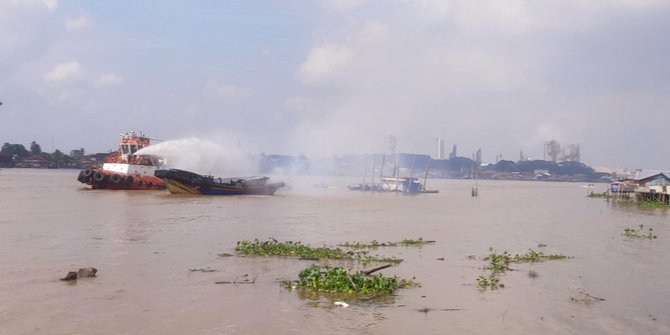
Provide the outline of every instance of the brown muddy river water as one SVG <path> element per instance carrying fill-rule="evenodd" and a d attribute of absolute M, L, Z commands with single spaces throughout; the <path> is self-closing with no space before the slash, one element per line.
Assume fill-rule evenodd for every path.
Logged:
<path fill-rule="evenodd" d="M 77 170 L 1 169 L 0 174 L 0 334 L 670 334 L 670 222 L 668 210 L 640 209 L 587 198 L 582 184 L 497 181 L 479 181 L 480 197 L 470 197 L 470 180 L 429 180 L 428 185 L 441 193 L 412 196 L 360 193 L 345 188 L 352 178 L 291 177 L 284 179 L 292 186 L 272 197 L 184 197 L 162 192 L 86 190 L 76 180 Z M 381 271 L 384 275 L 415 279 L 422 287 L 398 290 L 394 296 L 374 301 L 350 301 L 346 309 L 327 298 L 312 298 L 282 288 L 281 280 L 297 279 L 298 273 L 314 261 L 247 257 L 219 257 L 220 252 L 233 254 L 237 241 L 270 238 L 330 247 L 342 242 L 397 241 L 421 237 L 437 243 L 421 247 L 382 248 L 372 251 L 375 255 L 403 258 L 403 263 Z M 490 247 L 499 252 L 525 253 L 530 249 L 573 258 L 532 264 L 516 264 L 500 278 L 505 288 L 482 292 L 476 285 Z M 58 280 L 68 272 L 88 265 L 98 268 L 98 277 L 70 283 Z M 641 224 L 653 228 L 657 240 L 624 238 L 624 228 L 636 228 Z M 582 291 L 605 301 L 573 301 Z M 243 278 L 255 278 L 255 284 L 214 284 Z M 312 186 L 322 181 L 331 185 L 327 190 Z M 214 272 L 191 272 L 199 268 L 219 270 Z M 596 185 L 596 191 L 603 191 L 607 185 Z"/>

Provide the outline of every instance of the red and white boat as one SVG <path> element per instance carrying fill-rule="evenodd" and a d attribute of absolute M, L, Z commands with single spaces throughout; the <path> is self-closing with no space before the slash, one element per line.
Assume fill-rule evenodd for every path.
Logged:
<path fill-rule="evenodd" d="M 162 190 L 166 188 L 165 182 L 160 178 L 155 177 L 154 173 L 161 165 L 159 158 L 152 155 L 135 155 L 137 151 L 150 145 L 150 139 L 141 133 L 139 135 L 133 131 L 121 135 L 119 150 L 108 156 L 105 163 L 100 167 L 94 167 L 79 171 L 78 181 L 92 186 L 93 189 L 141 190 Z"/>

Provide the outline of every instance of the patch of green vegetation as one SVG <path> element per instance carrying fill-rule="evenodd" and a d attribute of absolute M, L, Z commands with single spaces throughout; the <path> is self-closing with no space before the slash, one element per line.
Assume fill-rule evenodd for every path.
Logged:
<path fill-rule="evenodd" d="M 477 279 L 477 286 L 482 290 L 503 288 L 505 286 L 500 282 L 499 275 L 512 269 L 508 266 L 513 263 L 530 263 L 539 262 L 547 260 L 557 260 L 566 259 L 566 256 L 558 254 L 546 255 L 541 252 L 538 252 L 531 250 L 527 253 L 522 255 L 517 254 L 513 256 L 505 250 L 501 255 L 494 252 L 492 248 L 489 248 L 489 255 L 483 259 L 488 261 L 488 263 L 483 269 L 491 271 L 488 275 L 480 275 Z M 532 270 L 529 274 L 529 277 L 534 278 L 538 275 Z"/>
<path fill-rule="evenodd" d="M 488 260 L 489 264 L 485 268 L 495 274 L 497 273 L 501 273 L 505 272 L 510 269 L 509 266 L 512 260 L 511 255 L 506 251 L 501 254 L 496 254 L 491 247 L 490 250 L 489 248 L 490 254 L 483 260 Z"/>
<path fill-rule="evenodd" d="M 341 267 L 322 268 L 320 265 L 312 265 L 300 272 L 298 281 L 294 283 L 288 282 L 285 285 L 290 288 L 297 288 L 315 292 L 319 292 L 349 294 L 361 298 L 384 295 L 392 293 L 399 288 L 403 288 L 417 286 L 412 280 L 400 279 L 396 277 L 385 277 L 381 274 L 370 276 L 366 275 L 365 272 L 352 273 Z"/>
<path fill-rule="evenodd" d="M 500 283 L 500 279 L 494 274 L 492 273 L 487 276 L 485 275 L 480 275 L 477 279 L 477 286 L 482 290 L 488 290 L 486 289 L 494 290 L 500 288 L 504 288 L 504 284 Z"/>
<path fill-rule="evenodd" d="M 272 256 L 295 257 L 314 259 L 358 260 L 360 263 L 367 264 L 373 262 L 382 262 L 398 264 L 403 260 L 393 257 L 389 258 L 373 256 L 363 251 L 346 251 L 339 248 L 334 248 L 322 247 L 316 248 L 297 242 L 290 241 L 280 242 L 275 239 L 271 238 L 266 241 L 260 241 L 256 239 L 253 241 L 244 240 L 238 241 L 235 250 L 240 254 L 258 256 Z"/>
<path fill-rule="evenodd" d="M 644 208 L 670 208 L 670 205 L 664 203 L 659 201 L 643 200 L 638 200 L 637 203 L 638 206 Z"/>
<path fill-rule="evenodd" d="M 654 229 L 650 228 L 649 227 L 648 232 L 643 231 L 644 226 L 645 225 L 641 224 L 639 226 L 639 230 L 629 228 L 625 228 L 623 235 L 630 238 L 643 239 L 649 239 L 649 240 L 658 238 L 657 237 L 657 235 L 652 234 L 653 230 Z"/>
<path fill-rule="evenodd" d="M 435 243 L 435 241 L 426 241 L 420 237 L 417 239 L 404 239 L 398 242 L 380 242 L 376 240 L 373 240 L 367 243 L 355 242 L 346 242 L 337 246 L 350 248 L 355 249 L 372 249 L 382 247 L 397 247 L 402 246 L 406 247 L 413 246 L 421 246 L 429 244 Z"/>
<path fill-rule="evenodd" d="M 635 205 L 640 208 L 657 209 L 666 209 L 670 208 L 670 204 L 666 204 L 662 201 L 646 200 L 637 200 L 633 198 L 627 197 L 615 197 L 613 198 L 609 198 L 613 201 L 618 204 L 625 205 Z"/>
<path fill-rule="evenodd" d="M 602 192 L 604 193 L 591 193 L 587 195 L 587 197 L 594 198 L 609 198 L 609 194 L 608 196 L 607 192 Z"/>
<path fill-rule="evenodd" d="M 567 257 L 563 255 L 545 255 L 541 252 L 538 252 L 531 250 L 528 253 L 521 255 L 516 254 L 512 260 L 513 263 L 527 263 L 538 262 L 546 260 L 557 260 L 566 259 Z"/>
<path fill-rule="evenodd" d="M 333 249 L 324 247 L 319 248 L 315 248 L 305 245 L 300 242 L 294 242 L 292 241 L 280 242 L 272 238 L 266 241 L 260 241 L 256 239 L 253 241 L 244 240 L 238 241 L 235 249 L 238 253 L 246 255 L 265 256 L 287 256 L 324 259 L 348 259 L 352 257 L 354 253 L 344 251 L 338 248 Z"/>

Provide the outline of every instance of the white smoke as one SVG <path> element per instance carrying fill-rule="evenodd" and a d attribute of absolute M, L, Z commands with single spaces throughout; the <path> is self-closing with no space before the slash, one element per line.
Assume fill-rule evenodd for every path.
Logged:
<path fill-rule="evenodd" d="M 173 168 L 185 170 L 201 174 L 213 175 L 219 177 L 246 176 L 258 173 L 258 165 L 256 159 L 247 155 L 243 155 L 236 149 L 227 147 L 209 140 L 197 138 L 184 138 L 186 139 L 168 140 L 142 149 L 136 154 L 146 154 L 155 155 L 161 158 L 165 163 L 167 168 Z"/>

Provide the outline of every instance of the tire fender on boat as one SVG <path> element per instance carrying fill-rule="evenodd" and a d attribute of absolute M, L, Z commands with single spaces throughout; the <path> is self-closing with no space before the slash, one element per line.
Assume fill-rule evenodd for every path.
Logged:
<path fill-rule="evenodd" d="M 88 178 L 89 177 L 93 174 L 93 170 L 89 168 L 85 170 L 82 170 L 82 175 L 83 173 L 84 178 Z"/>
<path fill-rule="evenodd" d="M 121 182 L 122 177 L 118 174 L 114 174 L 110 176 L 110 181 L 113 183 L 117 184 Z"/>
<path fill-rule="evenodd" d="M 134 181 L 133 177 L 131 176 L 127 176 L 124 181 L 126 185 L 132 185 Z"/>
<path fill-rule="evenodd" d="M 85 171 L 81 170 L 78 176 L 77 180 L 83 183 L 85 183 L 87 178 L 85 177 L 84 176 L 84 172 Z"/>
<path fill-rule="evenodd" d="M 101 182 L 105 180 L 106 175 L 103 173 L 99 171 L 95 171 L 95 173 L 93 175 L 93 179 L 97 182 Z"/>

